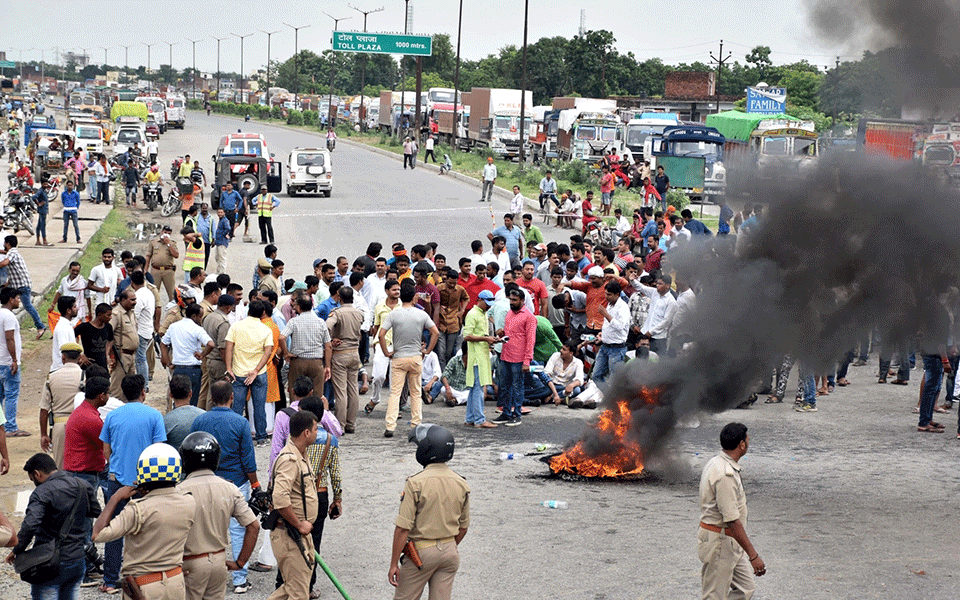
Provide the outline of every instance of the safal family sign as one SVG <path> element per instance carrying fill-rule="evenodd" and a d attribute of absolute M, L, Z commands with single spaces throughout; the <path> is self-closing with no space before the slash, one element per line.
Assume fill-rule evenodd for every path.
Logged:
<path fill-rule="evenodd" d="M 332 51 L 386 54 L 397 54 L 423 56 L 430 56 L 432 52 L 432 38 L 428 36 L 403 35 L 355 32 L 342 32 L 334 31 L 332 41 Z"/>
<path fill-rule="evenodd" d="M 746 109 L 746 113 L 775 114 L 784 113 L 787 92 L 785 88 L 761 87 L 751 87 L 747 88 Z"/>

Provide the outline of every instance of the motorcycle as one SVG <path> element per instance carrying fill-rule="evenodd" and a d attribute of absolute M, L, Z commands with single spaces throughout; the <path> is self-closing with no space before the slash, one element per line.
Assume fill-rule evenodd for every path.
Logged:
<path fill-rule="evenodd" d="M 144 201 L 151 212 L 162 202 L 161 194 L 161 188 L 159 182 L 147 183 L 144 194 Z"/>
<path fill-rule="evenodd" d="M 326 144 L 327 142 L 327 149 L 331 152 L 333 152 L 335 148 L 336 143 L 336 139 L 334 138 L 328 138 Z"/>
<path fill-rule="evenodd" d="M 184 157 L 177 157 L 171 162 L 171 167 L 170 174 L 171 180 L 176 180 L 181 166 L 184 160 Z"/>
<path fill-rule="evenodd" d="M 36 205 L 31 194 L 21 189 L 9 189 L 4 212 L 4 225 L 11 228 L 14 234 L 18 233 L 22 229 L 28 231 L 29 235 L 34 235 L 33 221 L 32 217 L 36 210 Z"/>
<path fill-rule="evenodd" d="M 49 182 L 50 186 L 47 193 L 48 199 L 51 202 L 56 202 L 60 195 L 60 189 L 62 182 L 62 177 L 57 176 L 45 178 L 45 180 Z"/>
<path fill-rule="evenodd" d="M 160 210 L 161 216 L 166 217 L 172 216 L 174 214 L 179 210 L 181 203 L 180 193 L 177 186 L 173 186 L 165 202 L 161 205 Z"/>

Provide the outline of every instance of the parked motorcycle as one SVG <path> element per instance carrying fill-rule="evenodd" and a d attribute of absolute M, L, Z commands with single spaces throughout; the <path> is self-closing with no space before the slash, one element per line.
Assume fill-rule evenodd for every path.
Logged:
<path fill-rule="evenodd" d="M 14 235 L 22 229 L 28 231 L 29 235 L 34 235 L 33 220 L 33 215 L 36 211 L 36 205 L 31 194 L 19 189 L 10 189 L 8 193 L 6 204 L 4 208 L 4 225 L 12 229 Z"/>
<path fill-rule="evenodd" d="M 160 210 L 161 216 L 166 217 L 172 216 L 174 214 L 181 208 L 181 202 L 180 193 L 175 185 L 171 190 L 165 202 L 161 205 Z"/>
<path fill-rule="evenodd" d="M 147 183 L 145 187 L 144 197 L 144 201 L 150 211 L 155 210 L 162 200 L 161 193 L 161 184 L 157 181 L 152 183 Z"/>
<path fill-rule="evenodd" d="M 170 173 L 171 180 L 176 180 L 181 166 L 183 162 L 184 158 L 182 157 L 175 157 L 171 164 L 171 168 Z"/>

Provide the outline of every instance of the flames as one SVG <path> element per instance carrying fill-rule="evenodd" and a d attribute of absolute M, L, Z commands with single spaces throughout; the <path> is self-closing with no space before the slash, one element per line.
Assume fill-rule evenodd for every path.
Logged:
<path fill-rule="evenodd" d="M 584 438 L 567 450 L 550 460 L 550 468 L 555 473 L 563 472 L 590 478 L 612 478 L 637 475 L 643 472 L 644 466 L 642 451 L 638 442 L 630 436 L 633 428 L 632 406 L 636 411 L 656 405 L 661 392 L 659 389 L 642 388 L 634 399 L 617 399 L 615 407 L 603 409 L 586 437 L 597 440 L 597 446 L 602 449 L 594 455 L 586 449 Z"/>

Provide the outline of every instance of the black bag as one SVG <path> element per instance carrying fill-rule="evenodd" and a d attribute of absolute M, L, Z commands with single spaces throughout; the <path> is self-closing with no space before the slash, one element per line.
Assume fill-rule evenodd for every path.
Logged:
<path fill-rule="evenodd" d="M 70 514 L 61 527 L 58 538 L 40 544 L 36 544 L 30 549 L 16 556 L 14 560 L 14 566 L 16 573 L 20 575 L 21 580 L 30 584 L 41 584 L 48 583 L 60 575 L 60 544 L 73 524 L 77 509 L 83 497 L 84 490 L 81 488 Z"/>
<path fill-rule="evenodd" d="M 78 182 L 77 189 L 77 191 L 81 192 L 85 191 L 86 187 L 85 180 L 81 177 Z"/>

